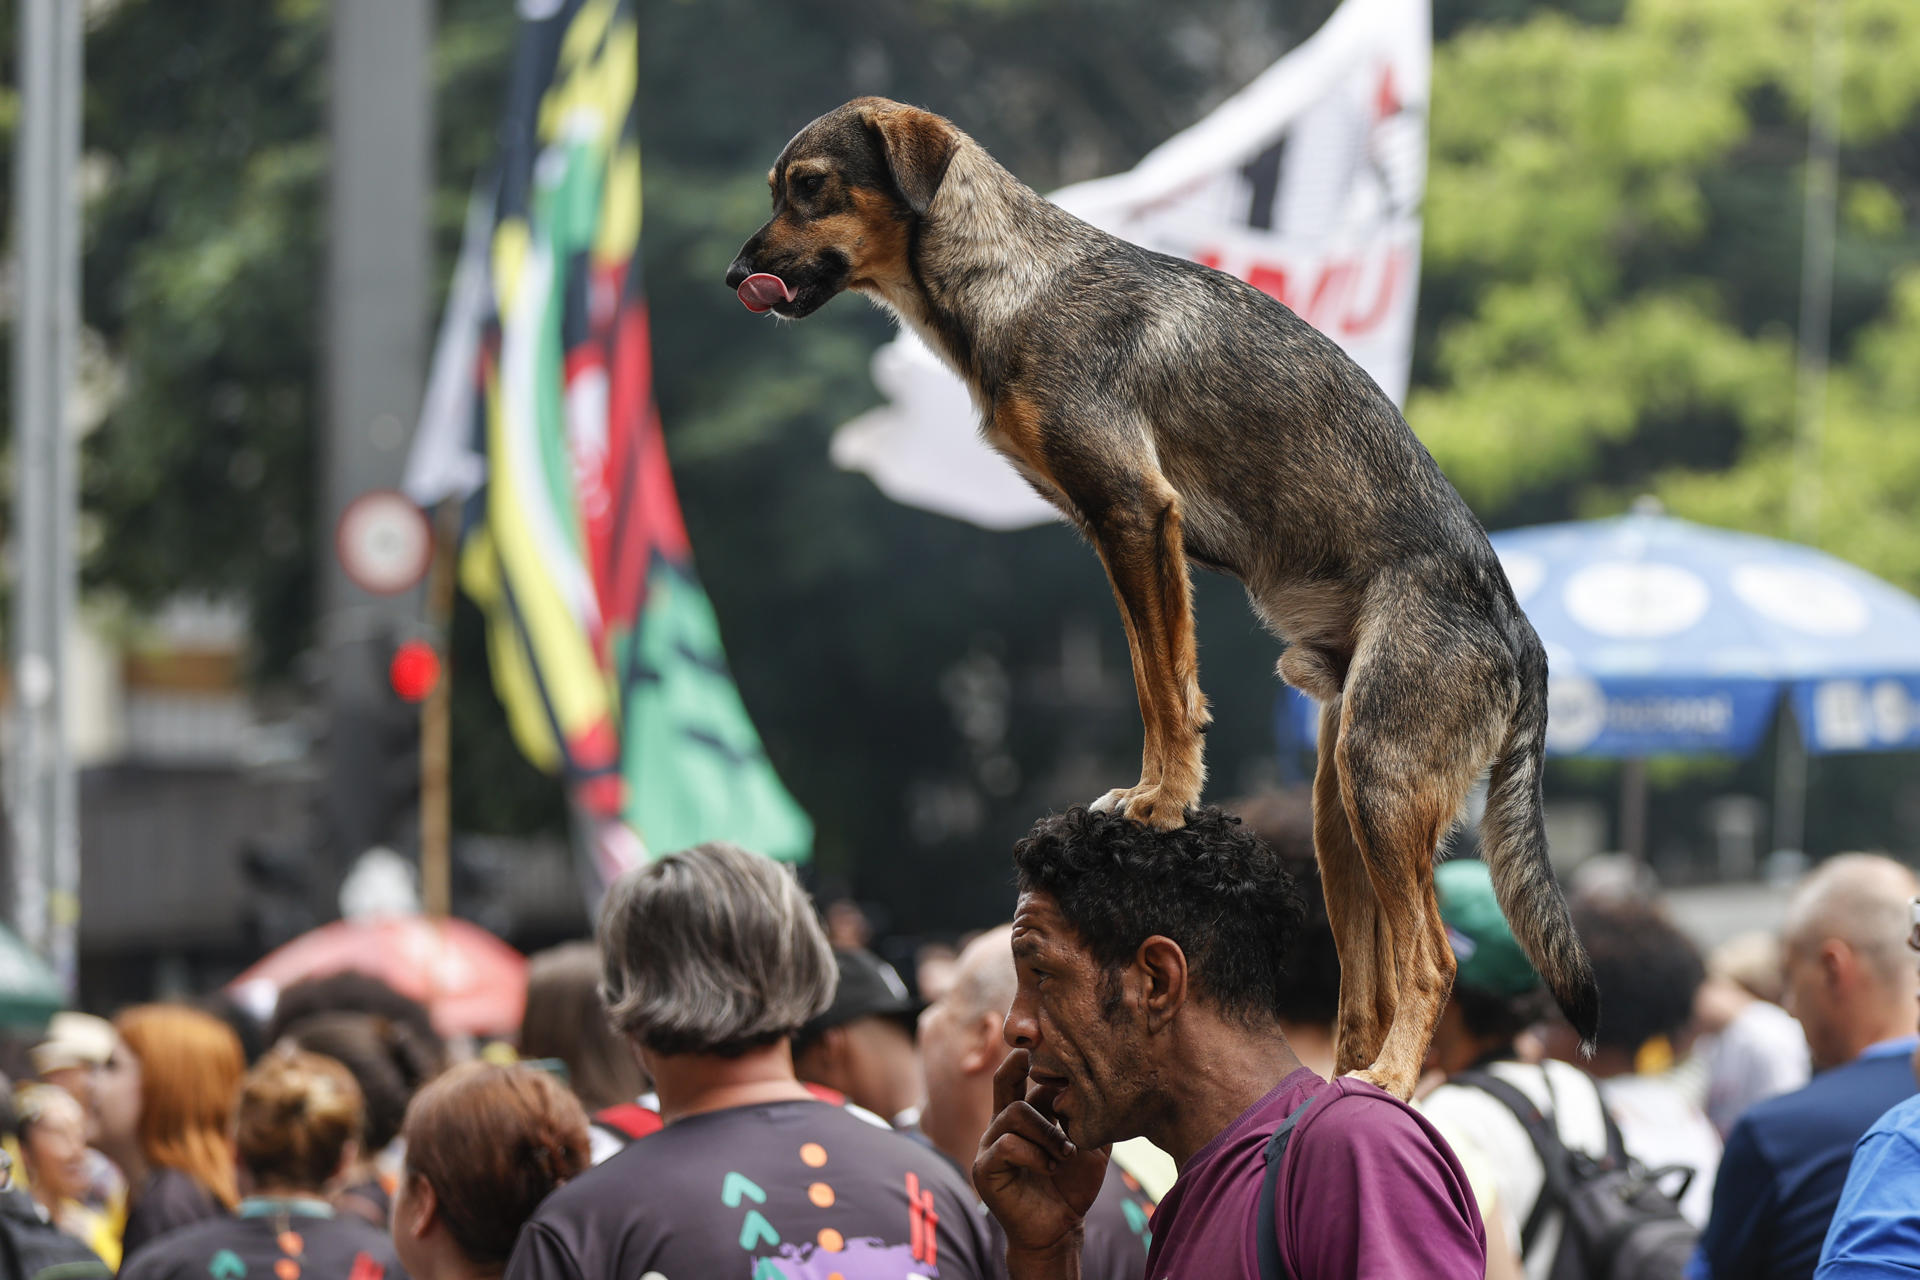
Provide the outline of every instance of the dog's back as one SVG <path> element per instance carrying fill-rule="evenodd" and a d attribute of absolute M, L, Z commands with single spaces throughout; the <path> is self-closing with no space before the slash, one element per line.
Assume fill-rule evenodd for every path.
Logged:
<path fill-rule="evenodd" d="M 1080 223 L 1086 252 L 1064 267 L 1006 331 L 1021 358 L 1004 362 L 1003 380 L 1061 416 L 1087 416 L 1089 404 L 1104 406 L 1110 417 L 1095 430 L 1139 437 L 1182 500 L 1186 553 L 1197 562 L 1241 579 L 1264 621 L 1285 640 L 1351 651 L 1353 627 L 1367 583 L 1394 567 L 1440 575 L 1462 606 L 1505 627 L 1524 623 L 1482 528 L 1386 395 L 1344 351 L 1278 301 L 1219 271 L 1145 250 Z"/>

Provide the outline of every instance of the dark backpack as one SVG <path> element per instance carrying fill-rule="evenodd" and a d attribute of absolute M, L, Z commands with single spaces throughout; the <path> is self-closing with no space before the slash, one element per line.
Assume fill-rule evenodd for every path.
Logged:
<path fill-rule="evenodd" d="M 1503 1103 L 1523 1125 L 1543 1165 L 1543 1189 L 1521 1232 L 1523 1256 L 1530 1251 L 1552 1210 L 1562 1211 L 1564 1226 L 1550 1274 L 1555 1280 L 1679 1280 L 1696 1244 L 1697 1230 L 1681 1216 L 1678 1204 L 1692 1178 L 1692 1170 L 1677 1165 L 1650 1171 L 1627 1155 L 1617 1124 L 1602 1104 L 1608 1153 L 1601 1159 L 1566 1147 L 1553 1120 L 1511 1084 L 1485 1071 L 1471 1071 L 1452 1076 L 1448 1082 L 1477 1088 Z M 1666 1189 L 1678 1178 L 1678 1190 Z"/>

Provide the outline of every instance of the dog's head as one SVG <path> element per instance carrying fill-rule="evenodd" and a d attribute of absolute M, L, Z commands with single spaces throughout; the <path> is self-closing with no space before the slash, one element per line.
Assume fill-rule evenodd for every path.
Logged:
<path fill-rule="evenodd" d="M 850 286 L 883 297 L 912 287 L 907 255 L 912 223 L 927 215 L 962 135 L 938 115 L 885 99 L 871 97 L 854 100 L 810 123 L 790 141 L 768 174 L 773 216 L 740 250 L 725 279 L 749 307 L 793 318 L 804 317 Z"/>

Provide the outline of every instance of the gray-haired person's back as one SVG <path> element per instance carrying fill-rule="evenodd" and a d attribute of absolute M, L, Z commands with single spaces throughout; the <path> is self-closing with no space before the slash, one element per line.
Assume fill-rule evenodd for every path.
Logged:
<path fill-rule="evenodd" d="M 941 1280 L 986 1280 L 995 1274 L 984 1220 L 970 1187 L 939 1153 L 824 1101 L 786 1100 L 690 1115 L 643 1139 L 554 1193 L 529 1222 L 507 1268 L 507 1280 L 564 1280 L 619 1276 L 712 1277 L 782 1280 L 838 1274 L 846 1280 L 899 1280 L 937 1276 Z"/>

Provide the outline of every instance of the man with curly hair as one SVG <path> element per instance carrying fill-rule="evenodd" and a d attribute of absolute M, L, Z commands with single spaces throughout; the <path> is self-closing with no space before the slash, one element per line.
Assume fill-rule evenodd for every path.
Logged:
<path fill-rule="evenodd" d="M 975 1187 L 1006 1231 L 1011 1280 L 1079 1277 L 1084 1217 L 1103 1181 L 1108 1145 L 1143 1135 L 1174 1157 L 1181 1174 L 1152 1217 L 1150 1280 L 1419 1277 L 1478 1279 L 1486 1267 L 1482 1226 L 1464 1173 L 1436 1131 L 1410 1107 L 1371 1085 L 1345 1078 L 1330 1083 L 1300 1065 L 1280 1028 L 1281 971 L 1303 911 L 1298 891 L 1270 849 L 1217 807 L 1195 811 L 1186 827 L 1163 833 L 1121 817 L 1078 808 L 1044 819 L 1014 848 L 1019 894 L 1012 939 L 1019 980 L 1004 1036 L 1013 1050 L 996 1077 L 997 1116 L 984 1135 L 974 1172 Z"/>

